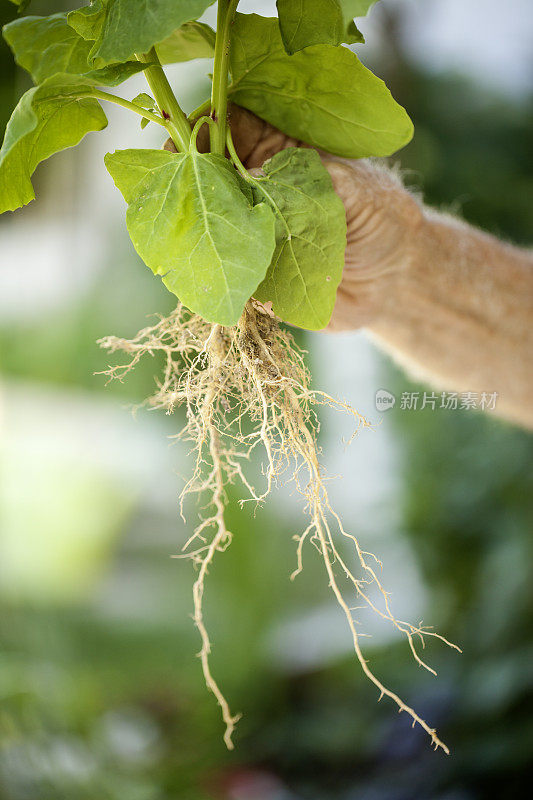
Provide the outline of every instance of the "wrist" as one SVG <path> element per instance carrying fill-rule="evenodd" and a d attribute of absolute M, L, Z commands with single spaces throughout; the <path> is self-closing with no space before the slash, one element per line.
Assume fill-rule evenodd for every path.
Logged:
<path fill-rule="evenodd" d="M 368 161 L 348 162 L 326 159 L 325 163 L 332 178 L 335 189 L 344 202 L 347 220 L 347 244 L 344 273 L 330 330 L 348 330 L 363 327 L 371 328 L 380 321 L 395 316 L 406 302 L 403 298 L 405 284 L 410 282 L 410 275 L 420 258 L 419 251 L 422 241 L 421 230 L 424 224 L 422 209 L 417 201 L 402 185 L 396 174 L 380 165 Z"/>

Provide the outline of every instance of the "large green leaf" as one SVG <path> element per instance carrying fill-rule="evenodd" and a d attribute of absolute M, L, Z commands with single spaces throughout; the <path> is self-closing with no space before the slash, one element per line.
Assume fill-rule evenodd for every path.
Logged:
<path fill-rule="evenodd" d="M 344 40 L 349 43 L 360 43 L 365 41 L 364 37 L 354 23 L 354 17 L 365 16 L 370 9 L 379 0 L 338 0 L 341 8 L 345 26 L 348 32 L 348 37 Z"/>
<path fill-rule="evenodd" d="M 365 16 L 372 7 L 379 0 L 339 0 L 344 12 L 346 18 L 352 19 L 355 17 L 360 17 Z"/>
<path fill-rule="evenodd" d="M 116 184 L 128 203 L 127 224 L 131 239 L 139 255 L 155 274 L 161 275 L 164 283 L 185 305 L 209 321 L 234 326 L 241 316 L 244 306 L 266 274 L 275 246 L 275 219 L 271 208 L 264 203 L 254 206 L 250 189 L 225 157 L 219 155 L 191 153 L 172 154 L 166 151 L 144 150 L 128 150 L 106 155 L 105 163 Z"/>
<path fill-rule="evenodd" d="M 344 42 L 362 42 L 364 39 L 353 23 L 353 16 L 345 15 L 340 0 L 277 0 L 280 30 L 285 49 L 290 55 L 306 47 L 318 44 L 326 44 L 337 46 Z"/>
<path fill-rule="evenodd" d="M 346 28 L 346 32 L 342 40 L 345 43 L 350 44 L 361 43 L 365 43 L 365 39 L 363 34 L 357 27 L 354 22 L 352 18 L 346 18 L 345 21 Z"/>
<path fill-rule="evenodd" d="M 67 20 L 69 25 L 80 35 L 85 39 L 94 43 L 101 33 L 106 19 L 106 6 L 107 0 L 90 0 L 90 5 L 82 7 L 67 14 Z"/>
<path fill-rule="evenodd" d="M 25 93 L 16 107 L 7 126 L 4 140 L 0 153 L 0 213 L 18 208 L 34 199 L 35 195 L 30 178 L 39 163 L 55 153 L 77 144 L 86 133 L 103 129 L 107 124 L 106 117 L 97 100 L 79 95 L 92 89 L 91 84 L 80 84 L 76 76 L 58 75 Z"/>
<path fill-rule="evenodd" d="M 198 58 L 209 58 L 214 56 L 215 33 L 211 27 L 203 23 L 193 21 L 184 24 L 156 46 L 156 50 L 160 60 L 164 64 L 182 62 Z"/>
<path fill-rule="evenodd" d="M 266 277 L 256 292 L 256 297 L 263 302 L 272 301 L 274 312 L 284 321 L 309 329 L 317 330 L 326 327 L 334 307 L 336 292 L 342 276 L 346 243 L 346 219 L 343 203 L 334 191 L 331 179 L 317 152 L 309 149 L 285 149 L 265 163 L 263 169 L 266 177 L 260 181 L 255 193 L 260 198 L 264 197 L 271 203 L 276 215 L 276 249 Z"/>
<path fill-rule="evenodd" d="M 114 86 L 145 68 L 145 64 L 135 61 L 103 68 L 99 70 L 91 70 L 87 60 L 92 43 L 86 41 L 67 24 L 66 14 L 61 13 L 45 17 L 29 16 L 18 19 L 4 26 L 3 33 L 4 37 L 13 51 L 18 64 L 30 73 L 35 83 L 39 83 L 58 73 L 85 75 L 92 81 L 99 84 Z"/>
<path fill-rule="evenodd" d="M 184 23 L 198 18 L 215 0 L 96 0 L 90 5 L 68 14 L 68 22 L 81 36 L 94 42 L 90 51 L 89 60 L 96 69 L 111 63 L 127 61 L 137 53 L 146 53 L 153 46 L 163 41 Z"/>
<path fill-rule="evenodd" d="M 363 66 L 356 56 L 348 48 L 317 45 L 289 56 L 285 51 L 276 18 L 237 14 L 233 30 L 233 44 L 231 52 L 231 69 L 233 81 L 231 95 L 234 102 L 247 108 L 288 134 L 334 154 L 346 157 L 387 156 L 407 144 L 413 136 L 413 126 L 406 112 L 392 97 L 384 83 Z"/>
<path fill-rule="evenodd" d="M 149 64 L 136 61 L 129 61 L 119 64 L 114 64 L 98 69 L 87 72 L 83 75 L 77 76 L 82 83 L 89 82 L 94 86 L 103 85 L 112 87 L 118 85 L 134 75 L 146 69 Z"/>
<path fill-rule="evenodd" d="M 91 69 L 87 61 L 90 45 L 66 23 L 66 14 L 60 13 L 47 17 L 29 16 L 20 18 L 4 26 L 3 35 L 13 52 L 17 63 L 30 73 L 35 83 L 39 83 L 48 77 L 58 72 L 79 74 Z"/>

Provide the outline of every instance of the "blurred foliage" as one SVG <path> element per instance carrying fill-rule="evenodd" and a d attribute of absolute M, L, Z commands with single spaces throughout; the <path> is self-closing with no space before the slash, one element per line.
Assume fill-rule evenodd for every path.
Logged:
<path fill-rule="evenodd" d="M 218 709 L 206 692 L 194 654 L 200 645 L 190 619 L 191 565 L 168 559 L 186 533 L 174 510 L 131 496 L 108 476 L 91 470 L 69 475 L 76 467 L 45 452 L 25 463 L 2 449 L 0 468 L 4 477 L 0 523 L 17 548 L 8 550 L 20 570 L 27 544 L 29 560 L 59 563 L 45 543 L 57 533 L 53 548 L 66 544 L 63 533 L 81 519 L 72 546 L 59 556 L 80 592 L 71 592 L 60 573 L 48 572 L 49 588 L 19 595 L 2 580 L 0 688 L 0 800 L 217 800 L 508 800 L 527 791 L 533 749 L 532 436 L 472 412 L 405 412 L 395 409 L 386 416 L 399 445 L 404 484 L 403 533 L 412 545 L 430 593 L 426 618 L 464 647 L 462 657 L 431 646 L 429 659 L 439 672 L 439 681 L 415 668 L 404 643 L 371 650 L 374 669 L 436 725 L 454 750 L 451 758 L 433 754 L 423 733 L 386 703 L 380 704 L 349 656 L 303 672 L 275 662 L 269 640 L 272 630 L 330 600 L 318 559 L 310 552 L 305 574 L 292 585 L 287 577 L 294 560 L 293 519 L 282 503 L 256 514 L 232 505 L 230 525 L 235 535 L 231 551 L 213 567 L 206 593 L 215 665 L 235 709 L 247 711 L 238 729 L 236 752 L 228 755 L 222 743 Z M 428 76 L 409 64 L 396 43 L 389 50 L 389 83 L 414 118 L 418 135 L 401 157 L 410 179 L 435 206 L 460 207 L 464 218 L 518 242 L 526 242 L 532 228 L 533 114 L 531 102 L 509 103 L 455 77 Z M 92 374 L 106 366 L 94 340 L 110 332 L 133 333 L 149 309 L 169 310 L 171 299 L 146 271 L 138 270 L 125 299 L 122 292 L 131 259 L 117 246 L 89 292 L 66 309 L 0 328 L 2 370 L 6 381 L 24 381 L 101 398 L 105 382 Z M 141 400 L 151 389 L 157 364 L 147 363 L 126 381 L 104 389 L 130 401 Z M 19 86 L 4 47 L 0 51 L 0 123 L 5 120 Z M 383 360 L 383 386 L 410 391 L 408 380 Z M 3 21 L 15 13 L 10 3 L 2 4 Z M 31 11 L 42 14 L 47 4 L 35 2 Z M 23 538 L 22 524 L 32 533 Z"/>
<path fill-rule="evenodd" d="M 402 75 L 403 102 L 413 113 L 417 134 L 411 143 L 401 154 L 402 167 L 413 172 L 406 180 L 416 186 L 422 184 L 425 200 L 431 205 L 444 206 L 476 225 L 517 243 L 529 244 L 533 227 L 533 203 L 527 201 L 533 194 L 533 98 L 513 103 L 482 89 L 476 89 L 459 77 L 428 76 L 412 70 Z"/>

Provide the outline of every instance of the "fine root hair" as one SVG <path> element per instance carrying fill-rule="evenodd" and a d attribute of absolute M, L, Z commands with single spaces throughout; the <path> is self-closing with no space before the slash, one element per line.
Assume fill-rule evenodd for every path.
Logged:
<path fill-rule="evenodd" d="M 459 651 L 458 647 L 427 627 L 398 620 L 391 609 L 390 597 L 380 581 L 381 562 L 372 554 L 362 549 L 356 536 L 346 530 L 330 502 L 319 460 L 317 411 L 321 405 L 346 412 L 354 422 L 354 434 L 369 423 L 348 404 L 311 388 L 303 351 L 297 346 L 291 333 L 254 300 L 248 303 L 238 325 L 232 328 L 209 323 L 179 305 L 171 315 L 161 319 L 129 340 L 109 336 L 99 342 L 110 353 L 120 352 L 127 355 L 125 364 L 109 367 L 103 374 L 122 381 L 142 358 L 162 354 L 163 366 L 154 394 L 143 404 L 170 413 L 183 406 L 187 421 L 177 436 L 190 443 L 194 459 L 192 470 L 179 499 L 182 517 L 184 499 L 195 494 L 203 511 L 199 523 L 177 557 L 191 559 L 197 570 L 193 587 L 194 621 L 201 638 L 200 660 L 208 689 L 216 696 L 225 725 L 224 741 L 231 750 L 233 732 L 240 715 L 234 715 L 210 668 L 211 645 L 204 618 L 203 601 L 205 580 L 216 553 L 226 550 L 233 538 L 225 522 L 226 486 L 240 483 L 244 495 L 242 501 L 264 502 L 280 478 L 291 479 L 304 503 L 308 524 L 296 538 L 296 566 L 290 578 L 294 579 L 302 570 L 305 543 L 314 545 L 323 560 L 330 587 L 348 622 L 355 653 L 362 669 L 382 697 L 388 697 L 426 731 L 434 747 L 449 752 L 435 730 L 375 675 L 364 655 L 354 613 L 354 602 L 370 609 L 404 635 L 418 665 L 436 674 L 420 655 L 427 637 L 434 637 Z M 260 451 L 263 464 L 260 489 L 250 477 L 247 466 L 254 452 Z M 354 550 L 358 569 L 350 568 L 337 543 L 345 539 Z"/>

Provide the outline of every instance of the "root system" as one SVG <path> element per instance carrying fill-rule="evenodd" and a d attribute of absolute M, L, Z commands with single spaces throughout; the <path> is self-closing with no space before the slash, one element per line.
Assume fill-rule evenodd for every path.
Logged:
<path fill-rule="evenodd" d="M 369 608 L 405 635 L 417 664 L 434 673 L 417 652 L 428 636 L 439 638 L 448 645 L 459 649 L 434 631 L 396 619 L 391 609 L 390 599 L 379 578 L 381 564 L 373 554 L 363 551 L 356 537 L 347 531 L 330 503 L 319 461 L 317 408 L 325 405 L 344 411 L 354 420 L 354 432 L 369 423 L 347 404 L 311 388 L 303 353 L 289 333 L 258 304 L 249 302 L 237 328 L 227 328 L 211 324 L 180 306 L 169 316 L 148 327 L 131 340 L 107 337 L 99 343 L 110 352 L 123 352 L 129 357 L 125 365 L 109 367 L 104 374 L 122 380 L 145 355 L 164 354 L 164 369 L 154 394 L 145 403 L 151 407 L 165 409 L 169 414 L 182 405 L 186 410 L 186 423 L 179 436 L 191 443 L 194 459 L 192 474 L 181 493 L 181 512 L 185 498 L 193 493 L 208 502 L 200 505 L 209 509 L 185 544 L 181 556 L 191 558 L 197 570 L 193 590 L 195 623 L 202 641 L 200 656 L 206 684 L 216 697 L 226 726 L 224 737 L 227 747 L 232 749 L 232 736 L 237 720 L 212 673 L 209 660 L 210 642 L 204 619 L 203 600 L 205 580 L 216 553 L 225 550 L 233 538 L 225 523 L 226 486 L 240 482 L 248 499 L 260 504 L 267 498 L 280 477 L 291 478 L 304 503 L 309 525 L 296 538 L 296 568 L 290 577 L 295 578 L 302 570 L 305 543 L 314 545 L 322 557 L 331 588 L 345 616 L 352 636 L 355 653 L 364 673 L 377 688 L 380 696 L 388 697 L 427 732 L 434 746 L 449 752 L 433 728 L 376 677 L 363 654 L 352 602 Z M 261 490 L 249 477 L 247 466 L 253 452 L 262 450 L 263 472 Z M 348 565 L 336 542 L 344 537 L 354 549 L 360 567 L 354 572 Z"/>

